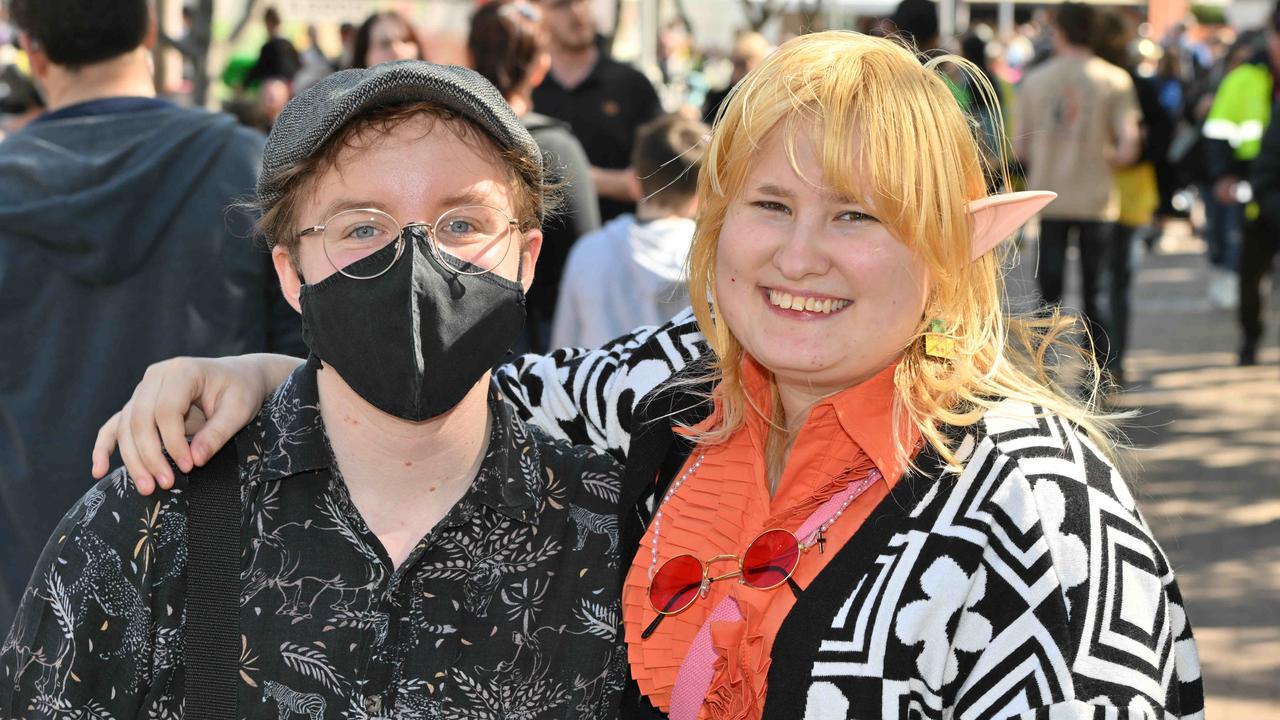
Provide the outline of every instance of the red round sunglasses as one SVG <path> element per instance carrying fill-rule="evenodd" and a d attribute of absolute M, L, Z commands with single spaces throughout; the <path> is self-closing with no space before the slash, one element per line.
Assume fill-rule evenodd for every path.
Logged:
<path fill-rule="evenodd" d="M 690 554 L 682 554 L 665 561 L 649 581 L 648 596 L 651 607 L 659 614 L 641 635 L 643 640 L 651 636 L 664 616 L 677 614 L 689 608 L 699 598 L 707 597 L 711 583 L 737 577 L 740 583 L 759 590 L 770 590 L 787 583 L 798 597 L 801 590 L 792 578 L 800 557 L 809 547 L 799 541 L 793 533 L 785 529 L 775 528 L 763 532 L 756 536 L 741 555 L 716 555 L 705 562 Z M 720 575 L 711 575 L 710 564 L 736 559 L 739 569 Z M 823 545 L 823 538 L 819 532 L 816 544 Z"/>

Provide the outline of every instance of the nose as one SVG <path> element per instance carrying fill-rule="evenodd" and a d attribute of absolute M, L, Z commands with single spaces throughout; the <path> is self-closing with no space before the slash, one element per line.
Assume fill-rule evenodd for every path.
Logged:
<path fill-rule="evenodd" d="M 808 276 L 825 274 L 830 267 L 830 260 L 823 246 L 821 228 L 810 222 L 797 221 L 788 225 L 773 256 L 773 262 L 783 276 L 788 279 L 800 279 Z"/>

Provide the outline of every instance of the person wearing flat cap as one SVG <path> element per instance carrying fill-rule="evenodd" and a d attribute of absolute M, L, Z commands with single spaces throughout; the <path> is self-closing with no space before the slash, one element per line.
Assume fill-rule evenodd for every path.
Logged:
<path fill-rule="evenodd" d="M 608 456 L 555 441 L 516 417 L 489 376 L 518 335 L 541 241 L 540 222 L 552 203 L 538 147 L 493 86 L 470 70 L 405 60 L 335 73 L 288 103 L 268 138 L 257 194 L 261 223 L 286 298 L 301 314 L 311 358 L 280 385 L 255 420 L 227 446 L 239 480 L 239 538 L 239 584 L 238 662 L 231 690 L 232 717 L 602 718 L 615 716 L 626 664 L 619 642 L 618 467 Z M 122 468 L 98 483 L 67 513 L 41 557 L 0 657 L 0 717 L 180 717 L 194 709 L 188 669 L 201 658 L 188 640 L 196 621 L 188 570 L 202 547 L 188 542 L 189 501 L 199 482 L 178 471 L 174 487 L 147 498 L 134 493 Z"/>

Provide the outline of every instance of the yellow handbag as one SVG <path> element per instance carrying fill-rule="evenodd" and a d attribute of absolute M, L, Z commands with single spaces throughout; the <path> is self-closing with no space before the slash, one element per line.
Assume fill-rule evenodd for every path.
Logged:
<path fill-rule="evenodd" d="M 1118 222 L 1123 225 L 1137 227 L 1148 225 L 1153 221 L 1155 211 L 1159 205 L 1159 194 L 1154 165 L 1149 162 L 1143 162 L 1115 172 L 1114 178 L 1120 198 L 1120 216 Z"/>

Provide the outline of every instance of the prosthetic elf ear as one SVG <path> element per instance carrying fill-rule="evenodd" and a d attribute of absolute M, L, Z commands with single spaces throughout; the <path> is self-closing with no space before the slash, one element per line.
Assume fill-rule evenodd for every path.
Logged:
<path fill-rule="evenodd" d="M 993 195 L 968 204 L 968 214 L 971 222 L 973 249 L 971 259 L 976 260 L 991 250 L 1056 198 L 1056 193 L 1045 191 L 1026 191 Z"/>

